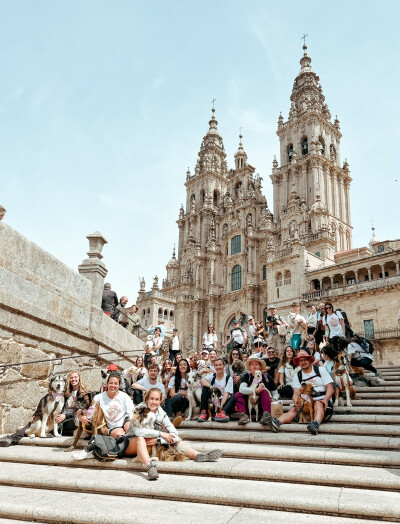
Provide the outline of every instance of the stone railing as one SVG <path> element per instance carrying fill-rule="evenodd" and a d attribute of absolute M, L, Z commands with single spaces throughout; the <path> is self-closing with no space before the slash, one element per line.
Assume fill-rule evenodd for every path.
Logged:
<path fill-rule="evenodd" d="M 307 293 L 303 293 L 303 300 L 310 300 L 323 297 L 327 298 L 331 298 L 346 294 L 353 294 L 351 293 L 373 290 L 400 284 L 400 274 L 392 277 L 387 277 L 377 280 L 351 284 L 330 289 L 315 290 L 315 291 Z"/>
<path fill-rule="evenodd" d="M 273 259 L 280 259 L 289 256 L 293 254 L 293 249 L 292 247 L 288 247 L 288 248 L 283 249 L 275 252 L 273 255 Z"/>
<path fill-rule="evenodd" d="M 370 340 L 377 340 L 393 338 L 400 338 L 400 326 L 393 326 L 395 327 L 391 327 L 380 329 L 376 329 L 373 333 L 369 333 L 361 332 L 361 336 L 362 336 Z"/>

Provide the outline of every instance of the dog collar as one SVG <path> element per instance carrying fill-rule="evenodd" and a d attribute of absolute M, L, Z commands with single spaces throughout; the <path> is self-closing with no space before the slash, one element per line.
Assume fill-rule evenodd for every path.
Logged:
<path fill-rule="evenodd" d="M 301 394 L 301 399 L 302 397 L 305 401 L 310 402 L 311 402 L 311 398 L 310 396 L 305 394 Z"/>
<path fill-rule="evenodd" d="M 64 397 L 64 395 L 65 394 L 61 393 L 52 392 L 52 395 L 54 399 L 57 403 L 61 401 Z"/>
<path fill-rule="evenodd" d="M 92 407 L 91 405 L 86 411 L 85 409 L 85 416 L 89 419 L 91 419 L 93 416 L 95 408 L 95 407 L 94 403 Z"/>

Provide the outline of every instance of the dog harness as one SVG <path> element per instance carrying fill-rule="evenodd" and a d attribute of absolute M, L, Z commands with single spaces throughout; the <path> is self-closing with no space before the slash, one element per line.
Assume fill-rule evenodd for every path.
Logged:
<path fill-rule="evenodd" d="M 64 397 L 64 395 L 65 394 L 61 393 L 52 392 L 52 395 L 56 403 L 60 402 Z"/>

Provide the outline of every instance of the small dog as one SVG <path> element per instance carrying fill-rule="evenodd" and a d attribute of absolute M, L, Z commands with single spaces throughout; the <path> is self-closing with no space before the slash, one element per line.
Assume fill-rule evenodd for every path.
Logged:
<path fill-rule="evenodd" d="M 99 434 L 104 435 L 108 435 L 108 430 L 104 415 L 99 405 L 94 403 L 93 399 L 96 393 L 91 392 L 87 392 L 78 397 L 76 405 L 77 410 L 83 410 L 85 415 L 90 421 L 90 425 L 84 425 L 80 420 L 78 426 L 74 434 L 74 441 L 72 445 L 64 451 L 68 452 L 72 451 L 76 446 L 83 432 L 85 432 L 90 435 L 95 435 Z"/>
<path fill-rule="evenodd" d="M 235 382 L 236 377 L 241 377 L 245 369 L 245 365 L 243 361 L 236 359 L 232 361 L 232 366 L 231 364 L 232 370 L 232 377 L 234 390 L 235 394 L 239 389 L 239 383 Z"/>
<path fill-rule="evenodd" d="M 207 405 L 208 407 L 208 416 L 210 420 L 214 419 L 216 414 L 220 411 L 221 407 L 221 401 L 222 393 L 220 389 L 216 387 L 211 387 L 209 388 Z"/>
<path fill-rule="evenodd" d="M 176 446 L 165 444 L 148 446 L 149 455 L 154 460 L 167 461 L 165 462 L 176 461 L 181 461 L 186 460 L 187 457 L 181 452 L 177 450 Z M 157 426 L 156 415 L 143 403 L 135 407 L 132 417 L 132 426 L 135 427 L 149 429 L 155 429 L 155 424 Z M 127 434 L 132 432 L 128 432 Z"/>
<path fill-rule="evenodd" d="M 66 379 L 64 375 L 60 374 L 55 374 L 50 379 L 49 390 L 48 394 L 41 399 L 35 412 L 31 423 L 29 427 L 24 433 L 32 439 L 36 436 L 43 438 L 45 438 L 47 433 L 53 430 L 55 438 L 61 436 L 58 431 L 58 424 L 55 420 L 56 416 L 62 413 L 65 401 L 64 393 L 66 385 Z"/>
<path fill-rule="evenodd" d="M 255 389 L 259 387 L 262 382 L 262 374 L 261 370 L 260 370 L 255 371 L 255 372 L 253 381 L 250 387 L 253 389 L 253 393 L 248 396 L 248 405 L 249 417 L 251 421 L 252 411 L 254 409 L 256 417 L 256 422 L 258 419 L 258 404 L 259 396 L 255 393 Z"/>
<path fill-rule="evenodd" d="M 201 377 L 197 371 L 192 371 L 187 374 L 186 378 L 187 392 L 187 398 L 189 402 L 189 406 L 187 416 L 187 420 L 191 420 L 193 411 L 200 405 L 202 387 L 200 383 Z"/>
<path fill-rule="evenodd" d="M 307 335 L 307 329 L 302 327 L 299 322 L 302 321 L 306 325 L 306 319 L 302 316 L 291 311 L 288 315 L 288 321 L 289 327 L 286 336 L 286 343 L 290 342 L 290 338 L 291 338 L 296 328 L 300 327 L 301 331 L 301 345 L 303 345 Z"/>
<path fill-rule="evenodd" d="M 153 340 L 153 336 L 152 335 L 148 335 L 146 338 L 146 342 L 144 348 L 146 354 L 150 354 L 151 356 L 155 356 L 156 353 L 155 353 L 154 349 L 155 345 Z"/>
<path fill-rule="evenodd" d="M 335 388 L 335 401 L 334 406 L 338 406 L 339 400 L 339 396 L 340 392 L 346 392 L 346 397 L 347 407 L 352 407 L 350 398 L 354 399 L 356 395 L 356 391 L 351 383 L 351 379 L 347 370 L 348 363 L 348 359 L 344 351 L 340 351 L 334 360 L 333 374 L 332 374 L 334 382 L 340 387 Z"/>
<path fill-rule="evenodd" d="M 299 423 L 313 422 L 314 418 L 314 402 L 313 395 L 316 393 L 311 383 L 303 383 L 300 392 L 300 397 L 299 401 L 301 405 L 301 408 L 299 412 Z"/>

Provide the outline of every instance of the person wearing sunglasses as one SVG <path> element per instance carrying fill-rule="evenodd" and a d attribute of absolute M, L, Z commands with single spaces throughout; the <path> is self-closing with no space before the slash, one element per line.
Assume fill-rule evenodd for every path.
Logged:
<path fill-rule="evenodd" d="M 323 324 L 326 330 L 327 326 L 329 329 L 329 337 L 328 341 L 331 342 L 331 339 L 336 336 L 339 337 L 344 337 L 345 330 L 345 326 L 343 317 L 340 311 L 335 311 L 333 307 L 332 303 L 326 302 L 325 305 L 326 313 L 323 319 Z"/>

